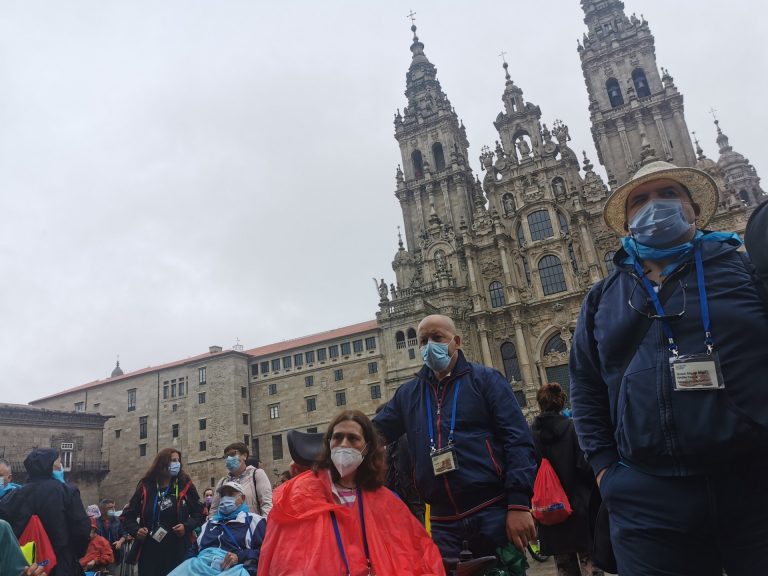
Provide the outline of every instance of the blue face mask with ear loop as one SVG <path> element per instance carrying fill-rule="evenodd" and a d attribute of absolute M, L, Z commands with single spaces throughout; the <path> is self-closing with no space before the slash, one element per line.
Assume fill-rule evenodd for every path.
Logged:
<path fill-rule="evenodd" d="M 449 352 L 449 343 L 438 343 L 430 340 L 427 344 L 420 348 L 422 359 L 427 366 L 435 372 L 443 372 L 449 365 L 451 360 L 451 356 Z"/>
<path fill-rule="evenodd" d="M 227 456 L 225 460 L 225 464 L 227 468 L 230 472 L 237 470 L 240 466 L 241 462 L 240 457 L 236 455 Z"/>
<path fill-rule="evenodd" d="M 688 222 L 683 211 L 681 200 L 675 199 L 654 198 L 648 202 L 636 213 L 628 224 L 629 231 L 637 243 L 647 247 L 657 248 L 668 246 L 685 235 L 691 228 L 692 224 Z"/>
<path fill-rule="evenodd" d="M 52 477 L 62 483 L 65 483 L 64 475 L 64 471 L 62 470 L 53 470 L 52 473 Z"/>
<path fill-rule="evenodd" d="M 171 461 L 168 467 L 168 470 L 171 476 L 174 477 L 178 475 L 181 469 L 181 463 L 178 461 Z"/>

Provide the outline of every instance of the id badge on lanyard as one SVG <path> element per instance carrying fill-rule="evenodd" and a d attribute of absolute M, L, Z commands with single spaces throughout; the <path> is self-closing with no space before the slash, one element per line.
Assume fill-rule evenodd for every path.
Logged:
<path fill-rule="evenodd" d="M 443 448 L 438 449 L 435 445 L 432 413 L 431 406 L 431 392 L 428 384 L 426 392 L 426 401 L 430 447 L 430 457 L 434 475 L 439 476 L 459 469 L 455 447 L 453 443 L 453 439 L 455 427 L 457 403 L 461 383 L 458 379 L 455 384 L 455 390 L 453 400 L 450 427 L 447 446 Z M 438 403 L 438 417 L 440 414 L 440 406 Z"/>
<path fill-rule="evenodd" d="M 670 367 L 675 391 L 691 391 L 721 389 L 725 388 L 718 354 L 715 350 L 709 353 L 674 356 L 669 359 Z"/>

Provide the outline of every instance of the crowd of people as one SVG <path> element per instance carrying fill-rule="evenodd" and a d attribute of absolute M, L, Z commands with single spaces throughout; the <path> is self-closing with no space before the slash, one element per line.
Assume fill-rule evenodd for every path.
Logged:
<path fill-rule="evenodd" d="M 752 216 L 746 236 L 751 259 L 742 249 L 739 235 L 704 229 L 717 208 L 717 186 L 705 172 L 653 161 L 611 194 L 604 208 L 605 224 L 622 238 L 612 275 L 594 285 L 585 299 L 571 347 L 569 393 L 558 383 L 543 384 L 537 392 L 538 414 L 529 425 L 507 380 L 496 370 L 467 360 L 461 348 L 462 336 L 450 317 L 432 314 L 421 321 L 416 332 L 424 365 L 411 381 L 402 384 L 372 419 L 356 409 L 339 412 L 322 435 L 288 434 L 293 463 L 274 490 L 262 468 L 250 462 L 248 446 L 237 441 L 223 450 L 226 473 L 200 496 L 176 448 L 161 449 L 120 514 L 110 498 L 84 509 L 77 487 L 66 482 L 57 451 L 35 448 L 23 462 L 29 479 L 21 486 L 13 481 L 11 463 L 0 461 L 0 574 L 71 576 L 126 564 L 137 566 L 139 576 L 415 575 L 444 575 L 451 559 L 464 557 L 467 548 L 476 556 L 499 558 L 509 574 L 524 574 L 524 550 L 537 538 L 543 554 L 554 556 L 558 576 L 602 576 L 603 570 L 628 576 L 752 576 L 764 573 L 768 564 L 768 493 L 765 488 L 768 435 L 768 211 L 763 204 Z M 545 488 L 554 495 L 551 507 L 532 510 L 532 498 L 540 504 Z"/>

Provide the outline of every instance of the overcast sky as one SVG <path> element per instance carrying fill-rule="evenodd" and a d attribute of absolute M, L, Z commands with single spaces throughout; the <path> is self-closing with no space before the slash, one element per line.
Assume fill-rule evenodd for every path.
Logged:
<path fill-rule="evenodd" d="M 569 125 L 573 148 L 597 161 L 588 126 L 587 97 L 575 43 L 584 30 L 579 0 L 521 1 L 286 1 L 182 0 L 2 1 L 0 7 L 0 359 L 3 376 L 1 402 L 23 402 L 110 375 L 118 354 L 126 372 L 199 354 L 214 344 L 231 347 L 238 337 L 246 349 L 374 318 L 378 300 L 371 277 L 394 280 L 391 264 L 401 217 L 394 190 L 399 151 L 393 136 L 393 113 L 407 102 L 403 94 L 411 40 L 409 9 L 416 11 L 418 34 L 448 96 L 467 128 L 472 166 L 477 170 L 480 147 L 497 139 L 492 123 L 500 109 L 504 80 L 499 53 L 506 50 L 512 76 L 530 101 L 541 106 L 545 123 L 560 118 Z M 627 13 L 643 13 L 655 34 L 658 63 L 668 68 L 685 97 L 686 120 L 711 158 L 718 158 L 710 108 L 714 107 L 735 149 L 748 157 L 765 178 L 768 164 L 759 141 L 768 125 L 768 108 L 760 103 L 768 92 L 768 56 L 763 42 L 767 9 L 750 0 L 626 0 Z"/>

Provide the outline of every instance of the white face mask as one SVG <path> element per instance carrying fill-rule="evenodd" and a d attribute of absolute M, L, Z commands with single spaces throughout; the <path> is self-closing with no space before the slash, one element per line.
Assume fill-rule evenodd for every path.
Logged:
<path fill-rule="evenodd" d="M 353 472 L 359 467 L 363 460 L 363 456 L 361 452 L 353 448 L 347 447 L 337 447 L 331 449 L 331 460 L 342 478 Z"/>

